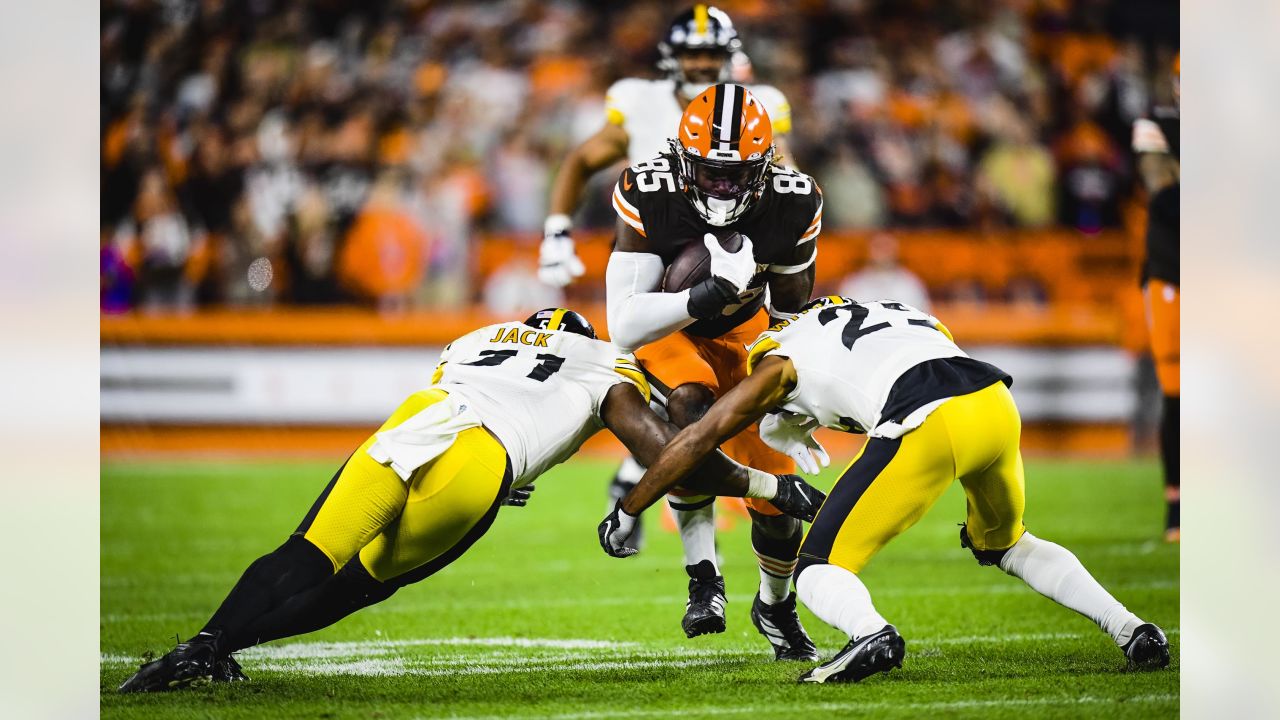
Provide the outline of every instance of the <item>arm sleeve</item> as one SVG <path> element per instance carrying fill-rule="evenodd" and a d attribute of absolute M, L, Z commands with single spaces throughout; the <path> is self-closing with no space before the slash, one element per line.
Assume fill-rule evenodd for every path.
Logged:
<path fill-rule="evenodd" d="M 688 313 L 689 290 L 673 293 L 658 292 L 665 268 L 660 258 L 655 254 L 614 251 L 611 255 L 606 272 L 607 317 L 611 341 L 624 352 L 629 352 L 691 324 L 694 320 Z"/>

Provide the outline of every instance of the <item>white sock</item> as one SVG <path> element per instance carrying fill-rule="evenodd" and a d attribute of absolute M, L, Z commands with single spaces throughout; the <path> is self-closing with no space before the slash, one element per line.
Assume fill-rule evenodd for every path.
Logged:
<path fill-rule="evenodd" d="M 785 563 L 777 559 L 757 554 L 760 571 L 760 585 L 759 592 L 762 602 L 771 605 L 786 599 L 790 594 L 791 574 L 794 570 L 796 563 L 794 559 Z"/>
<path fill-rule="evenodd" d="M 710 502 L 704 507 L 692 510 L 682 510 L 675 506 L 696 505 L 708 500 L 709 496 L 680 496 L 668 495 L 668 505 L 675 504 L 671 508 L 679 533 L 684 550 L 686 565 L 695 565 L 704 560 L 709 561 L 715 566 L 717 576 L 720 573 L 716 556 L 714 502 Z"/>
<path fill-rule="evenodd" d="M 1042 595 L 1093 620 L 1121 646 L 1128 642 L 1134 629 L 1143 622 L 1106 591 L 1090 574 L 1070 551 L 1054 543 L 1034 537 L 1031 533 L 1026 532 L 1003 557 L 999 565 L 1005 572 L 1019 578 Z"/>
<path fill-rule="evenodd" d="M 748 480 L 748 488 L 744 497 L 766 499 L 772 499 L 777 495 L 778 487 L 778 480 L 776 476 L 747 466 Z"/>
<path fill-rule="evenodd" d="M 797 596 L 817 617 L 843 632 L 852 639 L 880 631 L 888 623 L 875 609 L 868 591 L 857 575 L 843 568 L 828 564 L 807 566 L 796 580 Z"/>

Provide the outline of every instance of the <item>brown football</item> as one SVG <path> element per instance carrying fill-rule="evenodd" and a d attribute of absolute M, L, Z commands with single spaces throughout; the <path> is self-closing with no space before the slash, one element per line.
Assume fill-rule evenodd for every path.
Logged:
<path fill-rule="evenodd" d="M 682 249 L 667 267 L 663 282 L 663 291 L 672 293 L 679 292 L 699 284 L 710 277 L 710 255 L 701 237 L 687 241 Z M 742 248 L 742 239 L 740 233 L 734 232 L 720 239 L 721 246 L 730 252 L 736 252 Z"/>

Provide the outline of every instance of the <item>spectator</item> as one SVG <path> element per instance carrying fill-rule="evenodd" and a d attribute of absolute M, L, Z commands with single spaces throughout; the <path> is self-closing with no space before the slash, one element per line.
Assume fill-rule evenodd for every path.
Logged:
<path fill-rule="evenodd" d="M 831 161 L 818 170 L 824 193 L 824 213 L 827 223 L 834 228 L 866 229 L 883 227 L 886 217 L 885 200 L 880 186 L 866 165 L 860 161 L 853 149 L 846 145 L 840 145 Z"/>
<path fill-rule="evenodd" d="M 505 317 L 516 317 L 528 315 L 542 308 L 563 306 L 564 295 L 561 289 L 542 282 L 538 279 L 536 262 L 529 258 L 518 258 L 503 265 L 488 278 L 483 288 L 483 302 L 486 310 L 494 316 Z"/>
<path fill-rule="evenodd" d="M 992 145 L 979 164 L 977 181 L 980 192 L 1002 209 L 1014 224 L 1021 227 L 1044 227 L 1054 220 L 1054 160 L 1046 148 L 1035 142 L 1027 123 L 1011 116 L 1006 122 L 1001 137 Z"/>
<path fill-rule="evenodd" d="M 892 234 L 880 233 L 872 237 L 868 245 L 868 263 L 866 267 L 846 278 L 839 288 L 839 295 L 862 301 L 889 300 L 900 302 L 929 312 L 930 304 L 928 293 L 922 281 L 899 262 L 899 243 Z"/>
<path fill-rule="evenodd" d="M 338 259 L 338 276 L 343 285 L 360 298 L 373 304 L 382 312 L 401 312 L 409 307 L 411 295 L 422 279 L 428 249 L 426 236 L 405 210 L 400 188 L 401 178 L 398 173 L 387 171 L 379 177 L 350 229 Z"/>

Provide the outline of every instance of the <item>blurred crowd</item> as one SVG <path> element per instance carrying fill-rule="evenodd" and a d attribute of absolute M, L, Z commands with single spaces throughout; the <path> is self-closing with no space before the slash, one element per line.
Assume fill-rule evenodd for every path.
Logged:
<path fill-rule="evenodd" d="M 472 271 L 471 239 L 478 233 L 499 233 L 538 243 L 552 174 L 565 152 L 601 126 L 604 90 L 621 76 L 656 77 L 656 42 L 689 2 L 590 3 L 583 0 L 455 2 L 444 0 L 105 0 L 101 14 L 101 278 L 103 311 L 224 305 L 367 303 L 390 311 L 413 306 L 455 307 L 475 302 L 483 288 Z M 793 105 L 792 161 L 825 188 L 827 228 L 1034 228 L 1062 225 L 1090 233 L 1119 225 L 1136 192 L 1127 138 L 1131 121 L 1168 96 L 1167 69 L 1178 44 L 1178 4 L 1159 0 L 798 0 L 792 3 L 745 0 L 717 3 L 734 18 L 757 81 L 779 86 Z M 598 175 L 577 220 L 580 228 L 612 226 L 606 191 L 617 174 Z"/>

